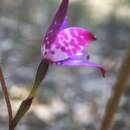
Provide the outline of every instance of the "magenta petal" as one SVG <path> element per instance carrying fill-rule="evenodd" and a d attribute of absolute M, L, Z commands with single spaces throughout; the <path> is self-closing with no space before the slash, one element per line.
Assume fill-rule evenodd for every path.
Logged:
<path fill-rule="evenodd" d="M 47 42 L 51 44 L 54 42 L 57 35 L 60 30 L 61 26 L 62 26 L 67 12 L 68 6 L 68 4 L 69 0 L 62 0 L 62 1 L 59 8 L 56 13 L 52 21 L 51 25 L 50 25 L 44 38 L 42 44 L 46 44 Z"/>
<path fill-rule="evenodd" d="M 97 40 L 96 36 L 94 35 L 90 32 L 86 35 L 88 35 L 90 41 L 94 41 Z"/>
<path fill-rule="evenodd" d="M 59 32 L 55 40 L 52 44 L 48 42 L 46 43 L 48 44 L 44 44 L 41 50 L 42 50 L 42 54 L 44 58 L 48 59 L 55 62 L 64 60 L 65 59 L 67 59 L 74 56 L 75 55 L 79 52 L 83 51 L 90 43 L 95 37 L 91 32 L 86 29 L 78 27 L 70 27 L 65 29 L 64 29 Z M 51 51 L 55 52 L 52 55 Z M 47 52 L 45 56 L 45 51 Z"/>
<path fill-rule="evenodd" d="M 93 62 L 88 61 L 86 60 L 87 61 L 77 60 L 64 60 L 66 61 L 58 62 L 57 63 L 57 64 L 65 66 L 79 67 L 82 66 L 87 67 L 91 67 L 98 68 L 100 71 L 103 77 L 105 77 L 105 73 L 106 73 L 105 69 L 100 65 Z"/>

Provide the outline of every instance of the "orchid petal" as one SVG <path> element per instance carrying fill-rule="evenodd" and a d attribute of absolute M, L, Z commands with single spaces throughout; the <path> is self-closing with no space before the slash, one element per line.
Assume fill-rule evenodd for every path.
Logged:
<path fill-rule="evenodd" d="M 73 56 L 79 52 L 80 52 L 87 46 L 90 42 L 91 41 L 96 40 L 95 36 L 89 31 L 83 28 L 77 27 L 69 27 L 71 28 L 67 28 L 60 31 L 57 36 L 54 42 L 50 47 L 48 50 L 49 51 L 42 52 L 44 57 L 45 58 L 52 61 L 59 61 L 67 59 Z M 45 49 L 46 50 L 47 50 L 46 46 Z"/>
<path fill-rule="evenodd" d="M 86 60 L 87 61 L 79 60 L 65 60 L 61 62 L 59 62 L 55 63 L 61 65 L 65 66 L 69 66 L 72 67 L 70 66 L 74 67 L 78 67 L 82 66 L 87 67 L 85 66 L 89 67 L 93 67 L 99 69 L 103 77 L 105 77 L 105 73 L 106 73 L 105 69 L 100 65 L 93 62 L 88 61 Z"/>
<path fill-rule="evenodd" d="M 41 51 L 42 55 L 45 50 L 46 49 L 48 48 L 49 49 L 52 43 L 55 41 L 56 37 L 60 30 L 61 26 L 62 26 L 67 12 L 69 0 L 62 0 L 62 1 L 59 8 L 56 13 L 53 19 L 51 24 L 48 29 L 44 38 L 42 42 Z"/>
<path fill-rule="evenodd" d="M 74 55 L 75 56 L 70 57 L 70 59 L 75 60 L 85 60 L 85 61 L 90 59 L 90 55 L 88 53 L 88 51 L 87 53 L 84 49 L 82 52 L 79 52 Z"/>

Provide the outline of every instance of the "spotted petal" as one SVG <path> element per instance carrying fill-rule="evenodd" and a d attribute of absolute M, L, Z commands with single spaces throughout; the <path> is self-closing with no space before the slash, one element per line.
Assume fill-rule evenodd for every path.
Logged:
<path fill-rule="evenodd" d="M 53 44 L 52 45 L 47 47 L 47 50 L 46 47 L 44 52 L 42 52 L 44 57 L 45 58 L 49 60 L 54 62 L 56 61 L 60 61 L 70 58 L 79 52 L 80 52 L 88 45 L 90 41 L 95 40 L 96 40 L 95 36 L 89 31 L 83 28 L 75 27 L 69 27 L 71 28 L 67 28 L 60 31 L 57 36 Z"/>
<path fill-rule="evenodd" d="M 50 45 L 51 47 L 51 44 L 55 41 L 56 37 L 60 30 L 62 25 L 63 25 L 63 23 L 65 19 L 68 7 L 69 0 L 62 0 L 62 1 L 59 8 L 56 13 L 52 21 L 52 22 L 47 31 L 44 38 L 43 39 L 41 49 L 41 51 L 42 55 L 46 48 L 47 49 Z"/>
<path fill-rule="evenodd" d="M 56 64 L 65 66 L 69 66 L 72 67 L 70 66 L 74 67 L 78 67 L 82 66 L 87 67 L 85 66 L 89 67 L 93 67 L 99 69 L 103 77 L 105 77 L 105 73 L 106 73 L 105 69 L 100 65 L 93 62 L 88 61 L 86 60 L 87 61 L 79 60 L 73 60 L 69 59 L 71 60 L 65 60 L 61 62 L 57 62 Z"/>

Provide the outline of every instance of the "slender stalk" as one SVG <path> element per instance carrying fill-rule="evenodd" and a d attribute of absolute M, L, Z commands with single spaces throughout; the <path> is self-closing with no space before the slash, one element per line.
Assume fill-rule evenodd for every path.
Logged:
<path fill-rule="evenodd" d="M 31 106 L 33 100 L 40 84 L 45 77 L 47 73 L 49 66 L 49 61 L 48 61 L 44 59 L 40 62 L 40 63 L 38 67 L 37 72 L 36 74 L 34 83 L 31 91 L 28 97 L 24 100 L 22 102 L 19 108 L 18 109 L 18 110 L 14 118 L 13 117 L 12 126 L 10 127 L 15 128 L 18 123 L 21 119 L 28 111 Z"/>
<path fill-rule="evenodd" d="M 106 108 L 106 112 L 101 126 L 101 130 L 107 130 L 111 127 L 113 119 L 114 116 L 118 108 L 121 97 L 124 92 L 126 88 L 128 79 L 130 75 L 130 49 L 129 47 L 128 53 L 126 57 L 123 62 L 121 69 L 119 73 L 119 75 L 117 79 L 117 82 L 115 84 L 112 96 L 108 103 L 107 107 Z"/>
<path fill-rule="evenodd" d="M 4 95 L 7 107 L 9 119 L 9 126 L 10 127 L 13 117 L 12 114 L 12 109 L 9 96 L 6 84 L 3 73 L 1 67 L 0 68 L 0 78 L 3 94 L 4 92 Z M 9 129 L 9 130 L 13 130 L 11 129 L 9 127 Z"/>
<path fill-rule="evenodd" d="M 15 129 L 13 125 L 11 125 L 13 124 L 9 125 L 9 130 L 14 130 Z"/>

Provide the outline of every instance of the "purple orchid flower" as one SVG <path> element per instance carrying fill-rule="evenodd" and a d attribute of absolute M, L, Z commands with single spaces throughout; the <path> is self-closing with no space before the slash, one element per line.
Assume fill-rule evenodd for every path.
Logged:
<path fill-rule="evenodd" d="M 67 15 L 66 17 L 69 1 L 70 0 L 62 0 L 62 1 L 59 8 L 54 17 L 51 24 L 48 29 L 44 38 L 43 39 L 41 49 L 42 58 L 47 60 L 51 63 L 58 64 L 56 65 L 71 66 L 85 66 L 98 68 L 101 72 L 104 77 L 105 75 L 105 69 L 100 65 L 89 61 L 89 55 L 85 50 L 86 47 L 88 47 L 89 43 L 92 41 L 96 40 L 96 37 L 87 29 L 82 28 L 78 27 L 68 27 Z"/>

